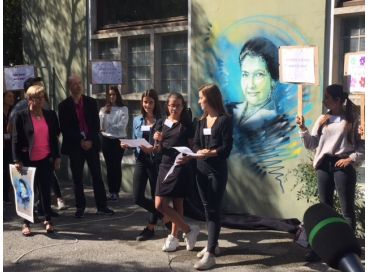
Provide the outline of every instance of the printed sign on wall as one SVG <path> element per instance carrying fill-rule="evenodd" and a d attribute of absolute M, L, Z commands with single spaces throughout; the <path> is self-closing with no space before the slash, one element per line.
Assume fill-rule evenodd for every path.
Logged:
<path fill-rule="evenodd" d="M 32 65 L 21 65 L 19 66 L 9 67 L 5 67 L 4 70 L 4 76 L 5 90 L 10 91 L 23 90 L 24 88 L 23 83 L 24 85 L 25 79 L 26 80 L 31 77 L 35 77 L 35 67 Z"/>
<path fill-rule="evenodd" d="M 122 84 L 123 80 L 122 75 L 122 63 L 119 61 L 92 61 L 91 64 L 92 80 L 92 84 Z"/>

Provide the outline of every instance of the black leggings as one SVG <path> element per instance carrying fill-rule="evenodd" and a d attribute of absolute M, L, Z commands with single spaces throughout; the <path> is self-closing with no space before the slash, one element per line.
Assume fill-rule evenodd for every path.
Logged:
<path fill-rule="evenodd" d="M 138 158 L 135 165 L 133 177 L 133 192 L 135 203 L 141 207 L 147 210 L 150 214 L 149 220 L 149 224 L 156 225 L 159 218 L 162 218 L 162 216 L 155 208 L 154 200 L 155 196 L 155 191 L 158 172 L 158 164 L 152 162 L 148 159 Z M 149 179 L 151 197 L 150 199 L 145 196 L 146 186 Z"/>
<path fill-rule="evenodd" d="M 204 207 L 207 224 L 208 234 L 208 240 L 207 249 L 210 253 L 214 254 L 217 245 L 221 227 L 221 222 L 220 218 L 221 210 L 222 200 L 226 187 L 227 180 L 228 174 L 226 162 L 222 165 L 219 165 L 216 167 L 217 171 L 212 170 L 206 167 L 204 162 L 198 162 L 197 172 L 196 177 L 199 193 Z M 199 167 L 199 163 L 203 164 Z"/>
<path fill-rule="evenodd" d="M 333 200 L 335 188 L 337 192 L 343 216 L 347 220 L 354 230 L 356 226 L 355 207 L 355 196 L 356 176 L 356 172 L 352 165 L 350 165 L 345 168 L 338 168 L 334 166 L 339 159 L 340 158 L 326 156 L 321 163 L 316 171 L 317 172 L 319 197 L 321 203 L 324 203 L 332 207 L 333 207 L 334 198 Z"/>

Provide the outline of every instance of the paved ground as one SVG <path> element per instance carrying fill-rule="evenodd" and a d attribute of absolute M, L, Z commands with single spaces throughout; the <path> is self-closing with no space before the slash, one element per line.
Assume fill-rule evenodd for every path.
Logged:
<path fill-rule="evenodd" d="M 84 219 L 77 219 L 73 217 L 75 209 L 73 207 L 60 212 L 60 216 L 53 220 L 58 230 L 55 234 L 47 235 L 40 222 L 32 225 L 33 237 L 22 237 L 20 229 L 20 220 L 15 213 L 14 206 L 4 206 L 4 239 L 3 243 L 4 255 L 4 271 L 126 271 L 195 271 L 192 266 L 196 260 L 196 253 L 206 245 L 205 223 L 187 219 L 193 224 L 198 224 L 201 228 L 201 235 L 194 251 L 186 251 L 184 242 L 178 251 L 171 253 L 165 253 L 160 251 L 167 233 L 163 226 L 158 226 L 155 239 L 143 242 L 136 242 L 135 238 L 147 221 L 147 213 L 135 205 L 129 194 L 122 195 L 119 201 L 109 204 L 117 213 L 113 216 L 96 216 L 93 204 L 92 191 L 89 186 L 86 190 L 88 201 L 88 207 Z M 220 237 L 221 256 L 217 258 L 217 266 L 211 271 L 334 271 L 322 263 L 308 264 L 302 260 L 306 250 L 293 242 L 291 234 L 275 231 L 250 231 L 229 229 L 223 228 Z M 73 200 L 71 188 L 65 188 L 63 192 L 68 205 L 73 206 Z"/>

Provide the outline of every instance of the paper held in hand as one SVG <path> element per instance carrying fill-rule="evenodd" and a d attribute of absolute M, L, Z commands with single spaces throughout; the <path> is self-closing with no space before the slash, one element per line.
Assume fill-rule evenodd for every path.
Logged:
<path fill-rule="evenodd" d="M 138 139 L 120 139 L 121 144 L 126 144 L 130 147 L 134 148 L 137 147 L 144 146 L 148 148 L 152 147 L 153 146 L 144 139 L 142 138 Z"/>
<path fill-rule="evenodd" d="M 198 157 L 203 156 L 203 155 L 195 153 L 189 148 L 184 146 L 180 146 L 182 147 L 172 147 L 175 149 L 179 152 L 183 154 L 184 154 L 194 157 Z"/>

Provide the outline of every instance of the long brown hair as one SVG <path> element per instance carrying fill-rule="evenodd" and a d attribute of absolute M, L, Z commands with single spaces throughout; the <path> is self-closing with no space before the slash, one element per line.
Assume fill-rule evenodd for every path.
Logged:
<path fill-rule="evenodd" d="M 333 84 L 326 87 L 326 92 L 335 100 L 339 100 L 344 107 L 344 119 L 346 120 L 347 124 L 346 123 L 347 138 L 350 143 L 353 143 L 354 140 L 355 130 L 354 124 L 355 120 L 358 116 L 358 111 L 355 104 L 348 98 L 348 93 L 344 92 L 342 85 L 337 84 Z M 323 128 L 328 125 L 328 122 L 333 112 L 329 111 L 324 116 L 320 122 L 318 130 L 318 135 L 321 136 Z"/>
<path fill-rule="evenodd" d="M 113 85 L 115 86 L 110 86 L 108 91 L 107 94 L 106 101 L 106 105 L 111 105 L 109 93 L 109 91 L 114 91 L 114 92 L 116 96 L 116 104 L 118 107 L 122 107 L 123 105 L 123 101 L 120 93 L 117 86 Z"/>
<path fill-rule="evenodd" d="M 225 109 L 223 102 L 222 94 L 217 85 L 213 84 L 207 84 L 200 87 L 199 90 L 204 95 L 207 100 L 207 102 L 211 108 L 212 108 L 216 111 L 218 115 L 224 115 L 229 116 Z M 204 119 L 208 114 L 205 110 L 203 114 L 200 119 Z"/>

